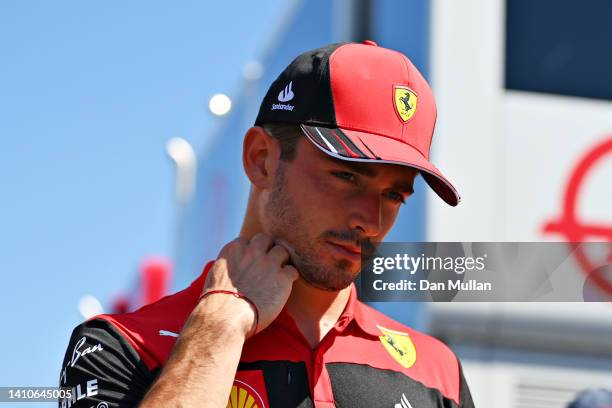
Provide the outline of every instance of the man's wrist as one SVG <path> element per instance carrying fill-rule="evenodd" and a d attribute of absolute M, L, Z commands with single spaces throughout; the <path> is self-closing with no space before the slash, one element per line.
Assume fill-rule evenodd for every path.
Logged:
<path fill-rule="evenodd" d="M 213 293 L 200 299 L 200 300 L 193 312 L 197 317 L 208 323 L 221 326 L 221 330 L 228 333 L 238 335 L 245 338 L 252 332 L 256 319 L 255 312 L 249 302 L 243 299 L 224 293 Z"/>

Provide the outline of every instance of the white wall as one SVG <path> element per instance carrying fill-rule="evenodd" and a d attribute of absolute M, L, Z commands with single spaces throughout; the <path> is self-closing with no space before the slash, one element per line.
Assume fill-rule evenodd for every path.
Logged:
<path fill-rule="evenodd" d="M 431 79 L 438 106 L 437 132 L 433 144 L 433 161 L 456 185 L 462 196 L 462 202 L 455 208 L 447 206 L 429 192 L 428 203 L 427 237 L 431 241 L 564 241 L 562 236 L 542 233 L 543 225 L 560 216 L 565 187 L 571 172 L 583 155 L 596 145 L 612 139 L 612 103 L 585 99 L 504 90 L 504 0 L 432 0 L 432 22 Z M 597 368 L 578 346 L 575 359 L 565 361 L 564 365 L 554 365 L 559 357 L 536 349 L 531 360 L 522 358 L 529 346 L 514 349 L 485 342 L 469 346 L 461 335 L 444 331 L 443 315 L 434 313 L 435 307 L 430 309 L 433 334 L 447 336 L 444 340 L 455 347 L 461 358 L 478 407 L 546 407 L 560 406 L 578 389 L 612 384 L 612 368 Z M 607 227 L 612 232 L 612 150 L 593 169 L 582 187 L 578 207 L 579 218 L 583 222 Z M 544 317 L 567 323 L 568 331 L 599 305 L 574 303 L 558 308 L 551 304 L 543 311 Z M 484 330 L 495 330 L 504 315 L 519 316 L 533 305 L 503 304 L 504 311 L 493 317 Z M 448 304 L 447 313 L 462 313 L 461 304 Z M 515 335 L 528 334 L 531 330 L 526 323 Z M 462 327 L 468 332 L 479 324 L 466 322 Z M 549 389 L 552 384 L 559 384 L 558 394 Z M 478 304 L 476 308 L 490 308 L 496 305 Z M 564 315 L 568 306 L 577 313 Z M 588 240 L 602 240 L 592 235 Z"/>
<path fill-rule="evenodd" d="M 612 139 L 612 103 L 579 98 L 544 95 L 524 92 L 506 91 L 503 87 L 504 49 L 504 2 L 500 0 L 432 0 L 432 83 L 437 99 L 439 111 L 437 134 L 434 144 L 434 160 L 456 184 L 463 197 L 458 209 L 445 206 L 431 194 L 429 202 L 428 235 L 431 241 L 526 241 L 561 240 L 560 236 L 543 234 L 542 225 L 560 215 L 564 190 L 572 169 L 588 150 L 605 139 Z M 596 167 L 586 181 L 580 200 L 580 217 L 585 221 L 606 225 L 612 229 L 612 150 Z"/>

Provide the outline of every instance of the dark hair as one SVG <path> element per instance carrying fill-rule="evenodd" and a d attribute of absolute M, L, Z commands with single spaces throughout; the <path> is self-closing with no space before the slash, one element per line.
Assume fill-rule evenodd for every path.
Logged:
<path fill-rule="evenodd" d="M 279 143 L 281 151 L 280 159 L 285 162 L 290 162 L 295 158 L 297 144 L 300 138 L 303 137 L 303 133 L 299 126 L 295 124 L 275 123 L 270 124 L 261 124 L 265 131 Z"/>

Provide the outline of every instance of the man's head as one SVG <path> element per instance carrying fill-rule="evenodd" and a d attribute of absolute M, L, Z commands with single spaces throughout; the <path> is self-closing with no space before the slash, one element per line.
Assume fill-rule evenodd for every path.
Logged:
<path fill-rule="evenodd" d="M 243 159 L 246 171 L 253 185 L 245 224 L 251 224 L 252 229 L 267 232 L 293 250 L 292 259 L 305 280 L 320 288 L 337 290 L 347 286 L 357 275 L 359 268 L 359 245 L 382 240 L 394 223 L 402 201 L 411 194 L 414 179 L 419 173 L 438 195 L 451 205 L 458 204 L 459 196 L 453 186 L 429 160 L 429 151 L 436 118 L 436 110 L 432 92 L 424 78 L 404 55 L 368 42 L 364 44 L 334 44 L 299 55 L 274 81 L 262 102 L 255 126 L 248 131 L 244 143 Z"/>
<path fill-rule="evenodd" d="M 356 277 L 360 268 L 360 250 L 371 248 L 372 243 L 382 241 L 393 225 L 403 202 L 411 196 L 417 171 L 409 167 L 392 164 L 362 163 L 344 161 L 330 156 L 321 151 L 302 135 L 299 127 L 289 125 L 251 128 L 245 138 L 243 157 L 245 168 L 253 186 L 249 203 L 250 217 L 257 218 L 257 229 L 270 235 L 291 249 L 293 262 L 303 278 L 312 285 L 325 290 L 339 290 L 349 285 Z"/>

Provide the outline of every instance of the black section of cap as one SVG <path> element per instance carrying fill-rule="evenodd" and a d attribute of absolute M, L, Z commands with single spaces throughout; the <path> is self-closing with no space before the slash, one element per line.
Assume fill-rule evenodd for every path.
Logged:
<path fill-rule="evenodd" d="M 324 136 L 336 149 L 340 155 L 348 157 L 356 157 L 369 159 L 369 157 L 365 154 L 342 132 L 340 128 L 332 129 L 321 127 L 316 127 Z"/>
<path fill-rule="evenodd" d="M 333 134 L 333 130 L 328 128 L 322 127 L 316 127 L 314 131 L 319 131 L 327 141 L 329 144 L 333 146 L 337 153 L 343 156 L 351 157 L 350 153 L 347 150 L 343 144 L 341 143 L 339 138 Z"/>
<path fill-rule="evenodd" d="M 329 150 L 328 146 L 325 143 L 323 139 L 320 134 L 316 131 L 316 127 L 306 126 L 301 126 L 302 129 L 312 141 L 316 143 L 326 150 Z"/>
<path fill-rule="evenodd" d="M 302 130 L 307 134 L 312 141 L 318 144 L 327 151 L 331 151 L 330 146 L 332 146 L 336 154 L 351 158 L 363 158 L 368 159 L 370 158 L 359 149 L 339 128 L 333 129 L 322 127 L 303 125 L 301 125 Z"/>
<path fill-rule="evenodd" d="M 328 127 L 336 127 L 336 122 L 329 67 L 329 57 L 335 50 L 346 43 L 335 43 L 316 49 L 308 51 L 300 55 L 291 62 L 272 84 L 262 102 L 255 124 L 260 125 L 268 123 L 301 123 L 311 125 L 322 125 Z M 293 99 L 286 101 L 279 101 L 279 94 L 287 90 L 290 83 L 293 94 Z"/>

